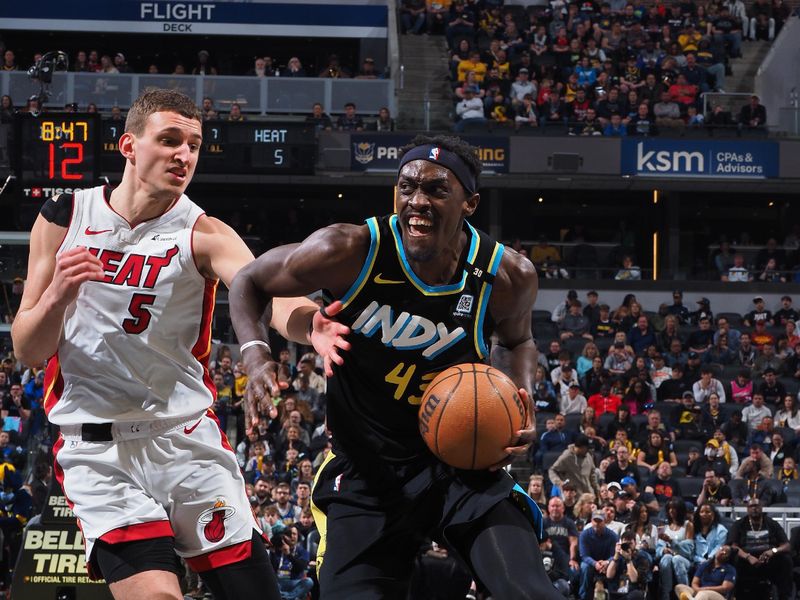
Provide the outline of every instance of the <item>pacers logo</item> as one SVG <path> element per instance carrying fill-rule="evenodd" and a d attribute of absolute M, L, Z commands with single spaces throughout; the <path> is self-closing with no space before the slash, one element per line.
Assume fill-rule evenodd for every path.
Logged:
<path fill-rule="evenodd" d="M 363 142 L 359 143 L 354 143 L 353 146 L 354 157 L 357 162 L 363 165 L 365 165 L 373 161 L 375 150 L 375 143 Z"/>
<path fill-rule="evenodd" d="M 225 532 L 225 527 L 224 522 L 236 513 L 235 508 L 227 505 L 224 498 L 218 498 L 215 502 L 213 507 L 201 513 L 198 520 L 200 524 L 204 525 L 203 532 L 206 539 L 211 542 L 218 542 L 224 538 Z"/>

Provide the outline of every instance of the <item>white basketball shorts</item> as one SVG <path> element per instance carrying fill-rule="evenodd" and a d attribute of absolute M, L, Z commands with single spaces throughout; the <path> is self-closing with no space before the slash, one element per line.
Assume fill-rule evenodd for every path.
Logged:
<path fill-rule="evenodd" d="M 251 512 L 239 466 L 227 438 L 220 430 L 215 414 L 210 410 L 189 420 L 114 424 L 112 442 L 88 442 L 81 439 L 80 426 L 64 426 L 55 447 L 55 473 L 78 520 L 84 536 L 87 564 L 96 540 L 116 543 L 174 535 L 176 553 L 185 559 L 195 571 L 203 571 L 249 558 L 253 531 L 261 531 Z"/>

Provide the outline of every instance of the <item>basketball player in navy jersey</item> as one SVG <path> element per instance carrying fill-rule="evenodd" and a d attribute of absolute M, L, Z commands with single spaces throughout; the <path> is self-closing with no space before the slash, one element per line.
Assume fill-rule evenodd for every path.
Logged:
<path fill-rule="evenodd" d="M 321 533 L 317 562 L 323 600 L 405 599 L 415 553 L 426 536 L 445 541 L 468 563 L 474 574 L 496 599 L 559 598 L 544 570 L 536 536 L 541 537 L 541 512 L 500 466 L 484 471 L 459 471 L 434 458 L 419 434 L 417 415 L 422 393 L 435 374 L 456 363 L 490 361 L 513 377 L 526 404 L 538 353 L 531 336 L 531 313 L 537 293 L 537 276 L 530 261 L 473 228 L 466 220 L 479 206 L 478 178 L 482 168 L 473 148 L 455 137 L 416 138 L 402 158 L 397 182 L 396 215 L 368 219 L 364 225 L 336 224 L 317 231 L 300 244 L 274 249 L 244 268 L 235 279 L 229 296 L 232 320 L 240 343 L 263 339 L 266 332 L 259 318 L 272 297 L 306 294 L 322 288 L 343 307 L 337 318 L 351 328 L 351 349 L 338 361 L 328 382 L 328 423 L 334 447 L 317 475 L 312 496 L 314 514 Z M 506 449 L 509 458 L 526 453 L 534 434 L 529 421 L 519 435 L 518 445 Z M 266 349 L 255 345 L 243 354 L 249 370 L 272 359 Z M 498 342 L 490 351 L 488 341 L 492 334 Z"/>
<path fill-rule="evenodd" d="M 218 280 L 229 286 L 236 272 L 254 257 L 233 229 L 206 214 L 184 194 L 196 167 L 202 140 L 202 118 L 191 98 L 170 90 L 147 90 L 132 104 L 118 148 L 127 162 L 118 188 L 100 187 L 61 195 L 45 202 L 31 232 L 28 280 L 12 333 L 15 352 L 21 361 L 36 366 L 48 359 L 44 403 L 49 419 L 61 428 L 55 447 L 55 475 L 82 526 L 90 575 L 105 577 L 116 600 L 182 600 L 177 574 L 181 572 L 176 552 L 198 572 L 218 600 L 279 599 L 277 582 L 245 494 L 244 482 L 230 444 L 210 408 L 216 395 L 207 368 L 211 345 L 211 319 Z M 303 298 L 274 303 L 271 323 L 284 335 L 303 343 L 311 341 L 326 358 L 342 325 L 320 321 L 317 305 Z M 276 365 L 262 364 L 249 375 L 259 381 L 259 392 L 277 391 Z M 264 338 L 251 345 L 268 348 Z"/>

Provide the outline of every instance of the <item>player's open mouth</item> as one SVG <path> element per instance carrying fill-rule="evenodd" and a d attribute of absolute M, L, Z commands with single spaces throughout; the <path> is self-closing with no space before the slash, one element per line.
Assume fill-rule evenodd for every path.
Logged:
<path fill-rule="evenodd" d="M 433 220 L 429 218 L 416 216 L 413 216 L 408 218 L 408 230 L 410 235 L 415 237 L 429 235 L 433 230 Z"/>
<path fill-rule="evenodd" d="M 181 181 L 185 180 L 187 173 L 185 169 L 177 168 L 173 168 L 168 171 L 173 177 Z"/>

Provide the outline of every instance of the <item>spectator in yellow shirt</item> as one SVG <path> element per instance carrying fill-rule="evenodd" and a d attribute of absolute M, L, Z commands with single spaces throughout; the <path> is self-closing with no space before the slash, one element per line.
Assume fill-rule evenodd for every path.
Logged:
<path fill-rule="evenodd" d="M 468 59 L 460 61 L 457 68 L 458 80 L 459 82 L 463 82 L 466 78 L 468 71 L 474 71 L 474 81 L 477 83 L 482 83 L 488 67 L 480 61 L 480 53 L 477 51 L 471 51 Z"/>

